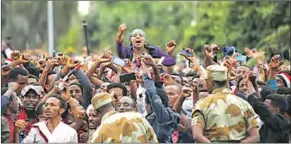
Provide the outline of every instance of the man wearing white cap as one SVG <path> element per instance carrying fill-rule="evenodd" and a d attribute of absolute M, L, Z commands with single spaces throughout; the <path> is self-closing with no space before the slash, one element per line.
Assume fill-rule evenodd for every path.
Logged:
<path fill-rule="evenodd" d="M 223 66 L 217 65 L 212 65 L 207 67 L 207 79 L 206 77 L 207 87 L 210 95 L 197 103 L 193 112 L 192 119 L 192 131 L 194 139 L 198 142 L 208 143 L 211 142 L 235 142 L 250 143 L 259 142 L 258 124 L 256 120 L 257 116 L 250 104 L 232 93 L 230 89 L 227 88 L 227 68 Z"/>
<path fill-rule="evenodd" d="M 32 124 L 34 124 L 38 122 L 38 121 L 35 110 L 36 107 L 42 94 L 43 89 L 41 86 L 27 85 L 21 91 L 21 95 L 23 104 L 23 108 L 22 106 L 20 112 L 17 116 L 16 119 L 16 123 L 19 123 L 26 124 L 26 126 L 23 131 L 23 135 L 20 137 L 19 138 L 20 142 L 27 135 L 31 128 Z"/>

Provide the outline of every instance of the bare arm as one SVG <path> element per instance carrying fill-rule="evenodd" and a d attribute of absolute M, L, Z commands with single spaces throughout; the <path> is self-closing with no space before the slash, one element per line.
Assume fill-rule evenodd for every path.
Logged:
<path fill-rule="evenodd" d="M 203 143 L 210 143 L 210 139 L 209 141 L 203 134 L 203 128 L 201 124 L 197 124 L 192 127 L 192 132 L 194 140 L 196 140 L 196 142 Z"/>
<path fill-rule="evenodd" d="M 173 111 L 180 113 L 182 108 L 183 103 L 185 99 L 185 97 L 181 95 L 180 95 L 175 103 L 173 107 Z"/>
<path fill-rule="evenodd" d="M 244 139 L 240 142 L 242 143 L 256 143 L 260 141 L 259 131 L 258 128 L 251 128 L 248 132 L 248 136 Z"/>

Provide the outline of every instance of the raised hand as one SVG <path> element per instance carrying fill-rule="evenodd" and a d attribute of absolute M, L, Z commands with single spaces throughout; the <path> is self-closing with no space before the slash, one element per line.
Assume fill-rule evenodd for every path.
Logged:
<path fill-rule="evenodd" d="M 174 40 L 169 41 L 166 45 L 166 50 L 168 54 L 168 55 L 172 55 L 172 54 L 175 49 L 177 44 L 176 43 Z"/>
<path fill-rule="evenodd" d="M 189 86 L 183 86 L 182 91 L 182 96 L 186 97 L 190 97 L 193 91 L 192 90 Z"/>
<path fill-rule="evenodd" d="M 100 57 L 99 55 L 97 60 L 101 63 L 111 62 L 112 58 L 112 54 L 110 53 L 105 53 L 101 54 Z"/>
<path fill-rule="evenodd" d="M 121 34 L 122 35 L 124 31 L 128 30 L 127 29 L 127 28 L 126 24 L 121 24 L 119 27 L 118 34 Z"/>
<path fill-rule="evenodd" d="M 154 61 L 150 55 L 144 55 L 143 57 L 142 55 L 142 60 L 146 65 L 151 66 L 152 66 L 152 67 L 156 65 Z"/>
<path fill-rule="evenodd" d="M 22 130 L 27 126 L 27 122 L 26 124 L 25 120 L 17 120 L 15 123 L 15 132 L 18 133 Z"/>
<path fill-rule="evenodd" d="M 213 52 L 214 54 L 212 47 L 211 49 L 210 45 L 204 45 L 204 53 L 205 57 L 211 59 L 213 55 Z"/>
<path fill-rule="evenodd" d="M 271 60 L 269 64 L 270 68 L 274 70 L 275 69 L 279 68 L 282 64 L 281 57 L 280 55 L 274 55 L 271 59 Z"/>
<path fill-rule="evenodd" d="M 14 91 L 18 89 L 19 85 L 18 83 L 14 82 L 9 82 L 8 85 L 9 90 L 10 88 L 14 90 Z"/>
<path fill-rule="evenodd" d="M 27 63 L 31 61 L 31 55 L 27 53 L 23 53 L 19 55 L 21 56 L 18 56 L 18 52 L 17 51 L 14 55 L 14 58 L 18 57 L 17 58 L 16 60 L 15 58 L 15 62 L 17 65 L 20 64 Z"/>
<path fill-rule="evenodd" d="M 66 65 L 68 68 L 74 68 L 80 64 L 81 62 L 78 60 L 74 60 L 76 59 L 69 58 L 69 59 Z"/>
<path fill-rule="evenodd" d="M 21 55 L 20 51 L 16 50 L 17 51 L 13 51 L 11 54 L 11 58 L 15 60 L 19 59 Z"/>

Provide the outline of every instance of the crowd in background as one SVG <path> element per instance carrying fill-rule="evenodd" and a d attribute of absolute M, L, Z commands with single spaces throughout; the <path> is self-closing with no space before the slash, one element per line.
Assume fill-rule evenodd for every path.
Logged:
<path fill-rule="evenodd" d="M 157 142 L 162 143 L 226 142 L 259 143 L 290 143 L 291 124 L 290 126 L 291 107 L 290 84 L 291 80 L 290 65 L 285 65 L 283 59 L 290 62 L 289 58 L 273 53 L 268 60 L 265 53 L 248 48 L 241 51 L 233 46 L 219 46 L 215 44 L 205 44 L 202 50 L 203 57 L 199 59 L 192 48 L 183 48 L 179 53 L 179 59 L 173 55 L 177 44 L 173 39 L 165 45 L 166 52 L 147 41 L 146 34 L 142 29 L 134 29 L 130 34 L 129 39 L 122 37 L 127 29 L 126 24 L 120 24 L 116 39 L 116 57 L 110 50 L 88 56 L 79 55 L 71 56 L 61 53 L 53 55 L 32 54 L 19 51 L 12 47 L 12 41 L 2 41 L 1 56 L 1 143 L 37 143 L 60 142 L 83 143 L 91 142 L 96 143 L 110 142 L 115 143 L 125 142 L 130 143 L 134 142 L 145 143 Z M 125 46 L 123 40 L 130 40 L 130 46 Z"/>

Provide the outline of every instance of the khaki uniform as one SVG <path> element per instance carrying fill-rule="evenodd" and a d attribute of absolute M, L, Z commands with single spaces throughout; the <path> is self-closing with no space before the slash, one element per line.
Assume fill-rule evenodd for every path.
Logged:
<path fill-rule="evenodd" d="M 143 118 L 141 114 L 134 112 L 128 112 L 122 113 L 114 112 L 110 112 L 106 114 L 105 114 L 103 118 L 102 119 L 101 124 L 93 135 L 91 141 L 89 142 L 94 143 L 153 143 L 153 142 L 157 143 L 158 141 L 153 129 L 147 121 L 147 120 Z"/>
<path fill-rule="evenodd" d="M 224 141 L 239 141 L 247 137 L 247 131 L 250 129 L 258 126 L 256 119 L 258 117 L 249 103 L 238 97 L 232 94 L 230 90 L 226 88 L 221 88 L 213 91 L 213 93 L 204 99 L 198 102 L 197 103 L 193 112 L 192 119 L 192 126 L 197 124 L 201 124 L 204 129 L 204 136 L 208 138 L 211 141 L 223 142 Z"/>

